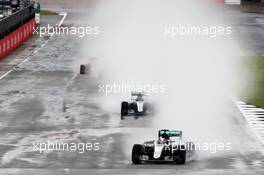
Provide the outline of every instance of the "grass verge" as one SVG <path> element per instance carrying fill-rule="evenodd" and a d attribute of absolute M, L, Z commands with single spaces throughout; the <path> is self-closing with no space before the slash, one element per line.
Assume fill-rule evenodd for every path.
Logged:
<path fill-rule="evenodd" d="M 58 15 L 58 13 L 52 10 L 46 9 L 44 9 L 40 11 L 40 15 Z"/>
<path fill-rule="evenodd" d="M 264 56 L 257 56 L 250 59 L 249 59 L 247 64 L 249 67 L 250 72 L 253 77 L 252 80 L 251 80 L 248 82 L 253 84 L 251 85 L 253 88 L 252 92 L 248 97 L 244 99 L 242 98 L 244 100 L 249 104 L 255 105 L 255 106 L 259 107 L 264 108 Z"/>

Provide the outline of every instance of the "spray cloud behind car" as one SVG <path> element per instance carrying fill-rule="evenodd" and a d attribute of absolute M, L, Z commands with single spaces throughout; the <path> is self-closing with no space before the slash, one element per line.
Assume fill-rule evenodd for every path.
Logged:
<path fill-rule="evenodd" d="M 232 101 L 229 97 L 231 92 L 239 93 L 244 87 L 237 85 L 237 71 L 240 67 L 240 61 L 238 58 L 244 54 L 238 46 L 238 42 L 233 37 L 230 26 L 226 24 L 217 11 L 213 14 L 209 7 L 201 1 L 198 2 L 193 0 L 175 1 L 167 0 L 165 4 L 162 0 L 114 0 L 110 1 L 98 1 L 96 6 L 94 12 L 86 18 L 91 22 L 100 25 L 101 33 L 99 38 L 89 38 L 86 43 L 83 53 L 88 56 L 94 56 L 99 57 L 102 61 L 104 69 L 106 82 L 116 82 L 140 84 L 166 84 L 166 92 L 161 94 L 155 94 L 155 98 L 158 108 L 158 113 L 154 119 L 150 128 L 142 129 L 138 129 L 139 134 L 132 135 L 127 147 L 128 152 L 130 152 L 132 144 L 138 141 L 142 141 L 147 137 L 153 137 L 158 129 L 178 129 L 182 130 L 187 139 L 192 139 L 198 142 L 214 142 L 216 141 L 237 143 L 232 137 L 233 132 L 230 126 L 230 117 L 229 110 L 232 105 Z M 203 29 L 202 34 L 189 34 L 168 36 L 168 27 L 174 27 L 179 25 L 184 26 L 197 26 Z M 111 104 L 118 104 L 107 108 L 119 111 L 119 107 L 123 94 L 117 94 L 111 100 Z M 217 36 L 215 33 L 213 38 L 209 32 L 212 27 L 219 32 Z"/>

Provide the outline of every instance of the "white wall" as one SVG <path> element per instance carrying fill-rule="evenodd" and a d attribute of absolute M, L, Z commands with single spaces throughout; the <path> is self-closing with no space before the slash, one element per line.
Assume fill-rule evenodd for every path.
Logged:
<path fill-rule="evenodd" d="M 241 4 L 241 0 L 225 0 L 225 3 L 228 4 Z"/>

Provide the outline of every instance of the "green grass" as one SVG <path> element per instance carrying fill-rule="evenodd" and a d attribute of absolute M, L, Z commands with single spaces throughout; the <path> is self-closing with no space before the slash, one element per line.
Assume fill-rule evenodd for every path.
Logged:
<path fill-rule="evenodd" d="M 50 10 L 49 10 L 44 9 L 40 11 L 40 15 L 58 15 L 58 13 L 54 11 Z"/>
<path fill-rule="evenodd" d="M 253 76 L 253 79 L 247 83 L 251 83 L 251 85 L 250 86 L 254 89 L 251 89 L 252 93 L 246 98 L 244 100 L 249 104 L 255 105 L 255 106 L 259 107 L 264 108 L 264 56 L 255 56 L 257 57 L 250 58 L 247 62 L 250 72 Z"/>

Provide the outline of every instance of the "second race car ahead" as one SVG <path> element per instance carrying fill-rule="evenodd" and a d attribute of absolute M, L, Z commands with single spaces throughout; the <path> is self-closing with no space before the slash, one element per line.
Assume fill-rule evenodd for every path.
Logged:
<path fill-rule="evenodd" d="M 151 105 L 148 101 L 147 103 L 145 99 L 146 95 L 144 93 L 140 92 L 132 92 L 131 95 L 131 103 L 124 101 L 121 104 L 121 120 L 124 120 L 124 117 L 127 116 L 131 115 L 136 117 L 137 118 L 139 116 L 143 116 L 149 114 L 153 114 L 153 105 Z"/>
<path fill-rule="evenodd" d="M 89 75 L 96 78 L 101 79 L 102 77 L 102 70 L 100 62 L 100 59 L 92 57 L 93 58 L 89 58 L 87 63 L 85 64 L 81 64 L 80 67 L 80 75 Z"/>

